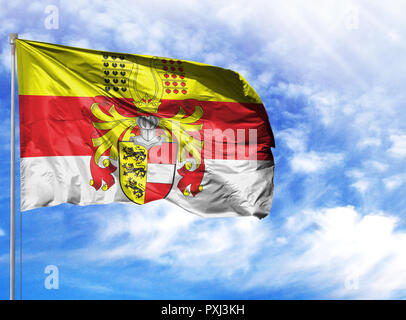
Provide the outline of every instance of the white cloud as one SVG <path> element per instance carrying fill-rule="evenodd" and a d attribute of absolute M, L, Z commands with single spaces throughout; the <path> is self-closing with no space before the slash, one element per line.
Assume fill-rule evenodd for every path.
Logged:
<path fill-rule="evenodd" d="M 350 185 L 353 187 L 357 189 L 360 193 L 365 194 L 365 192 L 369 189 L 370 185 L 371 184 L 369 180 L 365 179 L 359 179 L 358 181 Z"/>
<path fill-rule="evenodd" d="M 372 171 L 383 172 L 387 170 L 388 169 L 388 165 L 387 164 L 380 161 L 374 160 L 367 160 L 364 162 L 364 166 L 368 168 Z"/>
<path fill-rule="evenodd" d="M 309 152 L 295 153 L 290 162 L 290 166 L 294 172 L 311 173 L 315 173 L 322 172 L 327 169 L 331 167 L 339 165 L 344 159 L 343 155 L 339 153 L 323 153 L 311 151 Z"/>
<path fill-rule="evenodd" d="M 0 227 L 0 237 L 2 236 L 6 236 L 5 235 L 4 229 L 3 231 Z"/>
<path fill-rule="evenodd" d="M 382 144 L 381 143 L 380 139 L 371 137 L 367 137 L 363 139 L 362 139 L 358 142 L 358 146 L 359 148 L 374 147 L 378 147 Z"/>
<path fill-rule="evenodd" d="M 325 125 L 329 125 L 333 123 L 337 120 L 337 108 L 341 109 L 342 103 L 338 99 L 334 92 L 325 91 L 321 91 L 311 95 L 311 103 L 313 104 L 312 109 L 314 108 L 319 111 L 321 116 L 320 121 Z M 339 111 L 342 112 L 342 110 Z"/>
<path fill-rule="evenodd" d="M 296 214 L 288 220 L 284 232 L 289 235 L 288 245 L 271 257 L 267 257 L 258 267 L 269 266 L 266 270 L 257 272 L 248 283 L 248 287 L 265 286 L 281 286 L 287 283 L 305 284 L 313 288 L 317 287 L 321 291 L 327 289 L 331 293 L 324 297 L 356 298 L 375 299 L 396 297 L 399 291 L 406 287 L 406 276 L 403 271 L 406 264 L 406 253 L 404 249 L 406 242 L 406 232 L 395 231 L 399 219 L 382 213 L 362 215 L 352 207 L 338 207 L 313 211 Z M 358 289 L 347 287 L 346 282 L 353 277 L 358 277 Z"/>
<path fill-rule="evenodd" d="M 291 151 L 296 152 L 302 152 L 306 150 L 307 146 L 307 138 L 308 132 L 302 129 L 298 128 L 290 128 L 282 131 L 276 132 L 276 138 L 281 140 Z"/>
<path fill-rule="evenodd" d="M 391 135 L 390 138 L 392 145 L 388 151 L 391 156 L 395 158 L 402 158 L 406 156 L 406 135 Z"/>
<path fill-rule="evenodd" d="M 406 286 L 406 276 L 403 271 L 406 260 L 406 232 L 397 230 L 399 218 L 380 212 L 363 215 L 352 206 L 323 209 L 298 211 L 292 214 L 280 225 L 270 219 L 262 220 L 247 218 L 235 219 L 203 219 L 189 214 L 172 205 L 164 205 L 157 203 L 139 210 L 127 209 L 123 211 L 103 215 L 103 219 L 96 221 L 98 225 L 93 243 L 89 248 L 77 251 L 75 255 L 65 254 L 71 262 L 72 256 L 78 259 L 78 263 L 97 263 L 110 264 L 118 260 L 134 261 L 146 260 L 166 267 L 164 272 L 174 272 L 178 278 L 191 283 L 215 279 L 219 286 L 229 287 L 236 291 L 273 289 L 295 284 L 312 291 L 319 296 L 326 298 L 354 298 L 377 299 L 399 297 L 397 292 Z M 358 289 L 348 288 L 348 280 L 356 277 Z"/>
<path fill-rule="evenodd" d="M 153 203 L 140 210 L 135 211 L 130 207 L 120 213 L 106 216 L 97 221 L 99 225 L 96 247 L 89 250 L 85 249 L 87 259 L 108 262 L 125 259 L 147 259 L 159 264 L 163 264 L 183 269 L 183 276 L 193 278 L 193 273 L 205 273 L 204 277 L 217 278 L 227 277 L 239 271 L 246 271 L 250 269 L 253 257 L 265 241 L 270 238 L 269 229 L 264 228 L 264 223 L 254 217 L 244 217 L 237 219 L 204 219 L 193 215 L 170 204 L 162 203 Z"/>
<path fill-rule="evenodd" d="M 210 52 L 206 54 L 204 58 L 204 63 L 212 65 L 222 65 L 226 59 L 226 57 L 220 52 Z"/>
<path fill-rule="evenodd" d="M 68 41 L 67 45 L 76 47 L 85 48 L 90 48 L 90 44 L 88 40 L 84 38 L 79 38 L 81 39 L 72 39 Z"/>
<path fill-rule="evenodd" d="M 383 179 L 383 182 L 385 186 L 388 190 L 392 190 L 397 188 L 401 186 L 405 183 L 406 183 L 406 175 L 405 175 L 399 174 L 401 175 L 396 175 L 388 177 Z"/>
<path fill-rule="evenodd" d="M 292 171 L 296 173 L 305 173 L 309 174 L 316 173 L 321 173 L 329 168 L 340 164 L 344 159 L 344 155 L 340 153 L 319 152 L 313 151 L 306 151 L 308 147 L 308 137 L 309 129 L 299 128 L 291 128 L 280 131 L 276 133 L 276 140 L 281 141 L 292 153 L 290 164 Z"/>

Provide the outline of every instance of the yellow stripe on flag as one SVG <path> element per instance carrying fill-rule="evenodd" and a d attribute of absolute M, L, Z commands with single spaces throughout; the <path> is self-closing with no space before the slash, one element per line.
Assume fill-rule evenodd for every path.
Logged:
<path fill-rule="evenodd" d="M 143 55 L 126 54 L 92 50 L 17 39 L 16 43 L 17 53 L 19 95 L 65 96 L 78 96 L 82 97 L 109 96 L 120 98 L 133 98 L 140 101 L 145 97 L 152 97 L 156 99 L 194 99 L 204 101 L 217 101 L 251 103 L 262 103 L 258 95 L 243 77 L 234 71 L 199 63 L 173 59 L 152 57 Z"/>

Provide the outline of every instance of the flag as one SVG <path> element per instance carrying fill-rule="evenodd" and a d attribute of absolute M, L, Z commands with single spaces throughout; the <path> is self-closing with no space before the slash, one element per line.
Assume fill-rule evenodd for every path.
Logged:
<path fill-rule="evenodd" d="M 203 216 L 220 216 L 253 215 L 261 218 L 269 214 L 273 193 L 274 162 L 271 150 L 274 140 L 266 111 L 258 95 L 241 75 L 233 71 L 200 63 L 176 59 L 84 49 L 39 42 L 16 39 L 19 98 L 20 131 L 21 211 L 64 203 L 84 205 L 120 202 L 142 204 L 161 199 L 165 199 L 193 213 Z"/>

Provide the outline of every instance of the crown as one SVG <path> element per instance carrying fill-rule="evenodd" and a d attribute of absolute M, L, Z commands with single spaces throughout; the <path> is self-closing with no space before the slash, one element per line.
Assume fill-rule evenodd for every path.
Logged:
<path fill-rule="evenodd" d="M 159 100 L 155 97 L 153 97 L 147 94 L 145 94 L 145 96 L 140 100 L 134 103 L 137 108 L 139 112 L 153 113 L 157 113 L 159 105 L 161 104 L 160 100 Z"/>

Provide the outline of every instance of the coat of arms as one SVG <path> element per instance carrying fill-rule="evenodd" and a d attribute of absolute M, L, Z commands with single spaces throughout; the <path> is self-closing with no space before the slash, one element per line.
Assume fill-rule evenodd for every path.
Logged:
<path fill-rule="evenodd" d="M 203 110 L 200 105 L 194 106 L 194 110 L 188 115 L 182 106 L 177 106 L 177 111 L 172 117 L 165 117 L 160 114 L 159 108 L 163 94 L 187 94 L 186 78 L 183 66 L 175 68 L 172 64 L 179 66 L 183 62 L 154 58 L 149 58 L 149 72 L 142 71 L 143 81 L 147 75 L 153 86 L 147 88 L 140 83 L 138 57 L 112 56 L 103 53 L 102 65 L 106 93 L 112 89 L 105 84 L 113 84 L 113 92 L 131 92 L 133 111 L 129 117 L 128 113 L 119 112 L 113 103 L 108 110 L 103 110 L 98 103 L 92 103 L 91 111 L 94 118 L 93 125 L 97 132 L 97 136 L 92 139 L 94 150 L 90 165 L 92 177 L 90 184 L 97 190 L 107 191 L 118 179 L 123 192 L 133 203 L 142 204 L 164 198 L 172 190 L 176 173 L 182 177 L 177 184 L 178 190 L 186 196 L 195 195 L 203 190 L 201 183 L 204 172 L 204 162 L 202 158 L 203 142 L 194 134 L 202 129 L 202 120 Z M 178 83 L 172 79 L 182 79 L 182 91 L 177 89 Z M 169 82 L 168 69 L 172 72 L 169 77 L 174 81 Z M 121 103 L 119 98 L 114 104 Z"/>

